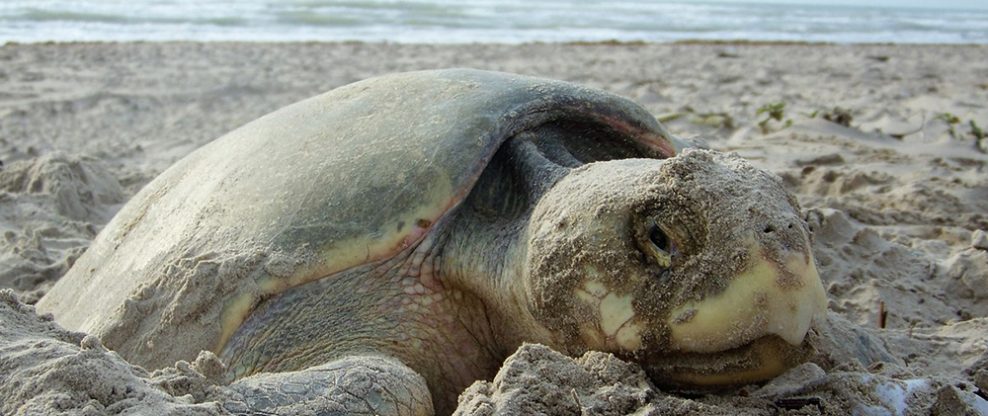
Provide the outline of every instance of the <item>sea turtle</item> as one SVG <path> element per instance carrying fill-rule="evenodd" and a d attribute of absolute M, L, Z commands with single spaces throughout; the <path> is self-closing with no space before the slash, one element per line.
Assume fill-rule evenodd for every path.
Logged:
<path fill-rule="evenodd" d="M 795 201 L 778 178 L 731 156 L 703 150 L 685 150 L 647 111 L 626 99 L 569 83 L 495 72 L 451 69 L 389 75 L 354 83 L 281 109 L 237 129 L 185 157 L 152 181 L 122 208 L 70 270 L 36 306 L 67 328 L 95 334 L 130 361 L 153 369 L 196 357 L 200 350 L 214 350 L 228 366 L 228 376 L 243 400 L 227 402 L 229 411 L 328 412 L 422 414 L 451 412 L 459 392 L 474 380 L 490 378 L 507 355 L 524 342 L 542 343 L 572 355 L 596 349 L 638 361 L 658 383 L 690 386 L 740 383 L 770 378 L 801 358 L 803 337 L 826 304 L 809 246 L 809 234 Z"/>

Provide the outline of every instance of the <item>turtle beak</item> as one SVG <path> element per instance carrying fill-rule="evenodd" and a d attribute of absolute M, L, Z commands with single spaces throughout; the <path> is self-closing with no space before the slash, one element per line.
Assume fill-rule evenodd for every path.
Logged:
<path fill-rule="evenodd" d="M 758 243 L 750 243 L 750 261 L 740 274 L 732 279 L 725 289 L 714 295 L 684 304 L 672 311 L 669 320 L 671 350 L 691 355 L 720 353 L 724 356 L 733 355 L 745 363 L 721 366 L 722 370 L 705 374 L 679 371 L 692 385 L 735 384 L 763 380 L 779 374 L 791 366 L 791 354 L 782 353 L 788 343 L 790 349 L 798 349 L 814 320 L 825 319 L 827 301 L 812 255 L 807 252 L 787 252 L 780 256 L 768 256 Z"/>

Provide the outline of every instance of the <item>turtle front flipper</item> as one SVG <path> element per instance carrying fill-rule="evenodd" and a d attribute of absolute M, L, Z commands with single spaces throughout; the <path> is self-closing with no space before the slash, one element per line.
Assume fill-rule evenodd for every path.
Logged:
<path fill-rule="evenodd" d="M 236 394 L 223 404 L 224 409 L 235 415 L 331 415 L 335 414 L 346 415 L 429 416 L 434 414 L 433 406 L 425 379 L 396 359 L 378 355 L 347 356 L 326 364 L 297 371 L 270 373 L 262 373 L 239 380 L 229 386 Z"/>

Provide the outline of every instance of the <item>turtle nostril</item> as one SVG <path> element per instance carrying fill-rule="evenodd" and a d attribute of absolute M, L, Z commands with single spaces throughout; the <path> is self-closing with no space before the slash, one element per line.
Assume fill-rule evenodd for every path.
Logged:
<path fill-rule="evenodd" d="M 767 234 L 772 233 L 776 230 L 775 229 L 772 225 L 768 225 L 764 228 L 763 232 Z"/>

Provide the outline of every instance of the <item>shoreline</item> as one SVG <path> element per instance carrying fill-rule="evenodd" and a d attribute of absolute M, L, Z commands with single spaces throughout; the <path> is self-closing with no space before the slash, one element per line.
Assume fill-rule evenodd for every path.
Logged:
<path fill-rule="evenodd" d="M 183 40 L 103 40 L 81 41 L 52 40 L 36 41 L 7 41 L 0 43 L 0 47 L 13 46 L 89 45 L 139 44 L 229 44 L 283 45 L 288 44 L 325 45 L 369 45 L 392 46 L 524 46 L 547 45 L 582 46 L 623 46 L 701 45 L 726 46 L 790 46 L 845 47 L 959 47 L 988 48 L 988 43 L 934 43 L 860 42 L 844 42 L 781 40 L 725 39 L 684 39 L 664 41 L 624 40 L 611 39 L 587 41 L 558 41 L 492 42 L 408 42 L 386 41 L 344 40 Z"/>

